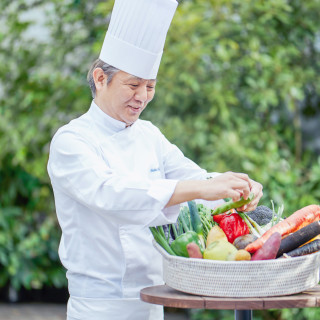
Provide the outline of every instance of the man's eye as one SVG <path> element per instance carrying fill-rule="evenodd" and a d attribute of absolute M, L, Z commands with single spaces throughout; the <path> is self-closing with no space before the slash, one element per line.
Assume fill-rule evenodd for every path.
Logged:
<path fill-rule="evenodd" d="M 138 85 L 136 84 L 130 84 L 131 87 L 138 87 Z"/>
<path fill-rule="evenodd" d="M 147 88 L 152 89 L 154 89 L 154 86 L 147 86 Z"/>

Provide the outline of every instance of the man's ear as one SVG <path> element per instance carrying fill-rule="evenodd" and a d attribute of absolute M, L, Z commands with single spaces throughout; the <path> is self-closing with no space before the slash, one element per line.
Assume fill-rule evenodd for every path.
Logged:
<path fill-rule="evenodd" d="M 96 68 L 93 72 L 93 77 L 95 84 L 96 90 L 98 91 L 102 89 L 103 87 L 107 82 L 107 77 L 101 68 Z"/>

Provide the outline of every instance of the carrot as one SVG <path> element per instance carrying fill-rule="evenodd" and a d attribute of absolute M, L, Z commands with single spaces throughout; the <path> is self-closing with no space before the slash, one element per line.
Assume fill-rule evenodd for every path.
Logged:
<path fill-rule="evenodd" d="M 283 239 L 282 239 L 279 250 L 277 254 L 277 257 L 281 256 L 284 252 L 285 253 L 289 252 L 305 244 L 316 237 L 316 236 L 320 234 L 320 221 L 315 221 L 304 227 L 292 233 Z"/>
<path fill-rule="evenodd" d="M 311 223 L 315 221 L 320 220 L 320 206 L 316 205 L 310 205 L 305 207 L 304 207 L 295 212 L 287 218 L 273 226 L 267 231 L 259 238 L 255 241 L 250 244 L 245 248 L 248 252 L 253 253 L 257 251 L 267 240 L 273 233 L 278 232 L 283 236 L 296 231 Z"/>
<path fill-rule="evenodd" d="M 286 256 L 293 257 L 301 256 L 309 254 L 316 252 L 320 250 L 320 240 L 315 240 L 313 241 L 308 243 L 291 251 L 286 253 L 285 252 L 283 256 L 279 257 L 282 258 Z"/>
<path fill-rule="evenodd" d="M 320 233 L 319 235 L 306 242 L 305 244 L 307 244 L 315 240 L 320 240 Z"/>

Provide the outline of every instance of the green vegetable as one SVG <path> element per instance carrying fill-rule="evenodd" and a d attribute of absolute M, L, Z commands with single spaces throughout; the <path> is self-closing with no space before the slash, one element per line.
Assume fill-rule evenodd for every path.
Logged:
<path fill-rule="evenodd" d="M 284 220 L 282 217 L 284 209 L 284 205 L 283 204 L 279 206 L 277 212 L 275 210 L 274 204 L 272 200 L 271 199 L 272 207 L 272 218 L 270 222 L 265 225 L 262 226 L 262 228 L 265 232 L 272 228 L 273 226 L 277 224 L 283 220 Z"/>
<path fill-rule="evenodd" d="M 212 209 L 211 209 L 207 207 L 202 204 L 197 204 L 198 210 L 199 215 L 202 223 L 203 235 L 205 243 L 208 235 L 213 226 L 217 225 L 216 224 L 213 220 L 211 215 Z"/>
<path fill-rule="evenodd" d="M 272 226 L 273 226 L 278 223 L 282 220 L 282 216 L 284 209 L 284 205 L 282 204 L 279 208 L 278 206 L 278 211 L 276 212 L 275 210 L 273 201 L 271 200 L 273 210 L 273 214 L 272 221 L 271 220 Z"/>
<path fill-rule="evenodd" d="M 170 246 L 168 240 L 165 236 L 162 226 L 158 226 L 160 227 L 151 227 L 149 228 L 156 242 L 171 255 L 176 255 L 175 253 Z"/>
<path fill-rule="evenodd" d="M 189 257 L 189 255 L 187 249 L 187 245 L 192 242 L 196 243 L 201 249 L 201 245 L 200 240 L 197 233 L 193 231 L 187 231 L 176 238 L 171 244 L 171 248 L 177 256 Z"/>
<path fill-rule="evenodd" d="M 180 213 L 178 219 L 179 232 L 177 233 L 180 235 L 188 231 L 192 231 L 192 227 L 191 224 L 189 211 L 187 207 L 182 207 L 180 211 Z"/>
<path fill-rule="evenodd" d="M 250 212 L 247 212 L 247 215 L 257 223 L 261 226 L 263 226 L 267 224 L 271 221 L 273 217 L 274 211 L 268 207 L 263 205 L 261 206 L 256 207 L 256 209 Z"/>
<path fill-rule="evenodd" d="M 200 240 L 201 245 L 201 249 L 204 250 L 205 246 L 204 238 L 203 233 L 203 228 L 201 220 L 199 215 L 197 206 L 195 201 L 189 201 L 188 204 L 189 209 L 190 213 L 190 218 L 193 231 L 194 231 L 197 233 Z"/>
<path fill-rule="evenodd" d="M 250 232 L 254 235 L 259 238 L 261 236 L 266 232 L 252 219 L 245 213 L 244 212 L 242 213 L 238 213 L 245 222 L 249 228 Z"/>
<path fill-rule="evenodd" d="M 176 228 L 175 224 L 172 224 L 171 226 L 173 231 L 174 237 L 175 240 L 178 236 L 178 232 Z"/>
<path fill-rule="evenodd" d="M 232 209 L 235 209 L 247 204 L 253 200 L 254 196 L 254 195 L 252 192 L 247 199 L 245 199 L 242 197 L 237 201 L 236 202 L 230 201 L 226 202 L 220 206 L 216 208 L 212 211 L 212 215 L 216 215 L 224 213 Z"/>
<path fill-rule="evenodd" d="M 173 255 L 177 255 L 188 256 L 186 246 L 190 241 L 185 241 L 184 245 L 182 249 L 177 249 L 177 247 L 181 246 L 182 239 L 186 240 L 184 234 L 190 237 L 190 233 L 197 235 L 192 239 L 200 248 L 202 252 L 205 247 L 206 236 L 214 224 L 211 215 L 212 210 L 206 207 L 202 204 L 197 204 L 193 201 L 187 206 L 181 207 L 179 216 L 176 223 L 167 225 L 169 231 L 165 233 L 162 226 L 154 227 L 150 228 L 156 242 L 170 254 Z M 173 248 L 169 245 L 173 243 Z M 173 250 L 178 250 L 179 254 Z"/>

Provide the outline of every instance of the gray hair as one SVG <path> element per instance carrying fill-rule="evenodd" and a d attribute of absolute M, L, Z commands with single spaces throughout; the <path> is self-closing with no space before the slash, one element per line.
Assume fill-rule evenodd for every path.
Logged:
<path fill-rule="evenodd" d="M 90 89 L 91 89 L 92 97 L 95 98 L 96 92 L 96 88 L 93 77 L 93 71 L 97 68 L 101 68 L 106 76 L 107 76 L 107 85 L 111 82 L 114 75 L 120 70 L 99 59 L 97 59 L 91 66 L 87 75 L 87 79 Z"/>

